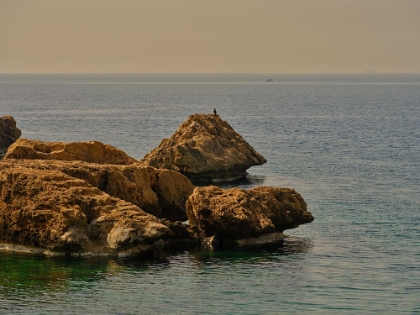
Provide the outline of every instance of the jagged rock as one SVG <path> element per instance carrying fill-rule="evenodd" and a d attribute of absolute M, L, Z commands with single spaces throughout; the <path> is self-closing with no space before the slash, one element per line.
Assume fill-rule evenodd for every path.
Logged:
<path fill-rule="evenodd" d="M 129 202 L 139 207 L 146 212 L 161 218 L 166 218 L 173 221 L 186 221 L 185 203 L 194 188 L 193 184 L 184 176 L 177 172 L 168 170 L 156 169 L 152 167 L 144 167 L 138 164 L 126 165 L 117 165 L 88 163 L 79 161 L 37 160 L 30 160 L 12 159 L 8 158 L 0 164 L 3 168 L 12 166 L 32 169 L 37 170 L 57 170 L 76 179 L 80 179 L 110 195 Z"/>
<path fill-rule="evenodd" d="M 283 230 L 295 228 L 301 224 L 312 222 L 314 218 L 307 210 L 307 205 L 299 193 L 292 189 L 286 188 L 260 187 L 248 190 L 233 188 L 227 190 L 214 186 L 197 187 L 187 201 L 186 208 L 189 223 L 194 231 L 205 241 L 211 243 L 246 244 L 272 242 L 276 239 L 281 239 Z"/>
<path fill-rule="evenodd" d="M 168 242 L 179 239 L 192 238 L 184 226 L 166 220 L 158 218 L 145 212 L 137 206 L 129 202 L 112 196 L 91 185 L 86 181 L 65 174 L 61 171 L 56 169 L 40 168 L 36 169 L 29 165 L 10 163 L 0 163 L 0 242 L 44 248 L 54 252 L 130 255 L 152 249 L 157 244 Z"/>
<path fill-rule="evenodd" d="M 250 166 L 265 163 L 265 159 L 254 150 L 225 122 L 216 115 L 192 115 L 170 139 L 166 139 L 140 163 L 120 150 L 96 141 L 75 143 L 49 142 L 20 139 L 10 146 L 0 165 L 0 243 L 10 243 L 12 247 L 30 246 L 56 252 L 130 255 L 175 244 L 192 245 L 199 239 L 210 244 L 220 243 L 246 245 L 272 242 L 283 237 L 282 231 L 312 221 L 313 217 L 306 209 L 306 204 L 300 195 L 292 189 L 264 187 L 248 190 L 234 189 L 226 190 L 213 186 L 196 188 L 184 174 L 194 179 L 225 180 L 244 175 Z M 182 224 L 187 218 L 190 224 Z"/>
<path fill-rule="evenodd" d="M 194 185 L 183 175 L 175 171 L 145 167 L 119 149 L 96 141 L 67 143 L 59 142 L 45 142 L 36 140 L 20 139 L 7 149 L 8 150 L 2 161 L 19 164 L 36 169 L 54 169 L 59 170 L 70 176 L 81 179 L 109 194 L 137 205 L 145 211 L 159 217 L 164 217 L 174 221 L 181 220 L 186 220 L 185 201 L 194 189 Z"/>
<path fill-rule="evenodd" d="M 162 217 L 175 221 L 186 221 L 185 203 L 195 187 L 186 177 L 179 173 L 174 171 L 158 169 L 151 167 L 145 167 L 135 164 L 127 166 L 103 165 L 90 165 L 73 163 L 72 165 L 64 165 L 60 167 L 63 172 L 77 178 L 83 179 L 92 185 L 111 195 L 130 202 L 138 206 L 147 212 L 158 217 Z"/>
<path fill-rule="evenodd" d="M 235 132 L 231 126 L 217 115 L 196 114 L 189 117 L 169 139 L 164 139 L 158 147 L 144 157 L 141 162 L 147 165 L 174 170 L 180 172 L 193 180 L 204 180 L 211 181 L 234 180 L 245 176 L 248 168 L 255 165 L 260 165 L 265 163 L 266 159 L 257 152 L 243 139 L 241 135 Z"/>
<path fill-rule="evenodd" d="M 64 142 L 45 142 L 37 140 L 20 139 L 9 147 L 4 159 L 27 159 L 50 160 L 76 161 L 78 160 L 91 163 L 106 164 L 121 164 L 126 165 L 139 162 L 129 156 L 124 152 L 110 145 L 95 141 L 66 143 Z"/>
<path fill-rule="evenodd" d="M 21 136 L 21 132 L 16 126 L 16 122 L 12 116 L 2 116 L 4 117 L 0 117 L 0 158 L 5 154 L 9 146 L 15 142 Z"/>

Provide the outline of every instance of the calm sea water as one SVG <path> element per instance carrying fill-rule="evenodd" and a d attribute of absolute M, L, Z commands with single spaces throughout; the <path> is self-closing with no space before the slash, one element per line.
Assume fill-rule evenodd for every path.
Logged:
<path fill-rule="evenodd" d="M 420 75 L 365 75 L 4 75 L 0 75 L 0 116 L 9 114 L 15 117 L 23 137 L 48 141 L 72 141 L 97 140 L 114 145 L 139 159 L 159 144 L 161 139 L 170 136 L 189 115 L 196 113 L 211 113 L 214 107 L 250 144 L 268 160 L 265 165 L 251 168 L 249 180 L 234 185 L 245 188 L 266 185 L 294 188 L 302 194 L 315 218 L 314 222 L 286 232 L 289 236 L 282 245 L 258 250 L 175 251 L 162 259 L 145 258 L 127 259 L 69 259 L 38 257 L 0 251 L 0 314 L 333 314 L 420 314 Z M 270 77 L 274 82 L 264 82 Z"/>

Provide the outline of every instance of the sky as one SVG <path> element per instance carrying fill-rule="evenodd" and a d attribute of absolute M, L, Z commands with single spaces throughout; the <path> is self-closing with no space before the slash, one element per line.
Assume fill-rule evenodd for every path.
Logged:
<path fill-rule="evenodd" d="M 420 73 L 420 0 L 201 0 L 0 0 L 0 73 L 359 73 L 368 72 L 391 73 Z"/>

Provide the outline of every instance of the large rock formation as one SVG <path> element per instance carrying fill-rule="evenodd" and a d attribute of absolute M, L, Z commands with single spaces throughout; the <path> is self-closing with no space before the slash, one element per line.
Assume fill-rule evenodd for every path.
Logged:
<path fill-rule="evenodd" d="M 186 220 L 185 201 L 195 188 L 186 177 L 175 171 L 160 169 L 156 169 L 152 167 L 143 167 L 122 151 L 111 146 L 96 141 L 75 143 L 48 142 L 20 139 L 9 148 L 3 160 L 5 164 L 18 165 L 35 169 L 58 170 L 75 178 L 81 179 L 109 194 L 137 205 L 145 211 L 159 217 L 163 217 L 173 220 Z"/>
<path fill-rule="evenodd" d="M 0 117 L 0 158 L 5 154 L 9 146 L 15 142 L 21 136 L 21 132 L 16 126 L 16 122 L 12 116 L 2 116 L 4 117 Z"/>
<path fill-rule="evenodd" d="M 9 163 L 0 163 L 0 242 L 16 244 L 44 249 L 48 252 L 105 254 L 120 255 L 130 255 L 150 250 L 167 242 L 191 239 L 186 229 L 179 223 L 174 223 L 164 219 L 160 219 L 141 210 L 138 206 L 105 193 L 85 181 L 69 176 L 58 170 L 44 169 L 34 169 L 29 165 Z"/>
<path fill-rule="evenodd" d="M 216 115 L 194 115 L 169 139 L 163 140 L 161 146 L 150 154 L 140 163 L 120 150 L 96 141 L 76 143 L 48 142 L 20 139 L 10 146 L 0 165 L 0 247 L 30 246 L 48 252 L 129 255 L 176 244 L 191 245 L 200 241 L 214 243 L 247 245 L 278 241 L 283 237 L 282 231 L 310 222 L 313 218 L 301 196 L 292 189 L 264 187 L 248 190 L 234 189 L 226 190 L 213 186 L 196 188 L 183 173 L 197 179 L 226 179 L 243 175 L 249 166 L 264 163 L 265 159 L 257 153 L 225 122 Z M 180 222 L 188 219 L 189 225 Z"/>
<path fill-rule="evenodd" d="M 140 162 L 154 167 L 174 170 L 180 172 L 193 180 L 206 180 L 210 181 L 231 180 L 244 177 L 248 168 L 254 165 L 260 165 L 266 162 L 266 159 L 257 152 L 243 139 L 241 135 L 235 132 L 231 126 L 217 115 L 196 114 L 189 117 L 169 139 L 164 139 L 158 147 L 144 157 Z"/>
<path fill-rule="evenodd" d="M 80 179 L 91 185 L 110 195 L 134 204 L 146 212 L 161 218 L 165 218 L 175 221 L 186 221 L 185 203 L 194 188 L 192 184 L 186 177 L 179 173 L 174 171 L 157 169 L 150 167 L 144 167 L 136 164 L 130 165 L 111 165 L 107 164 L 103 165 L 78 161 L 69 162 L 65 161 L 16 160 L 12 159 L 7 159 L 0 164 L 2 168 L 13 167 L 11 166 L 20 167 L 24 173 L 26 168 L 37 170 L 54 170 L 59 171 L 76 179 Z"/>
<path fill-rule="evenodd" d="M 203 239 L 214 238 L 214 242 L 239 244 L 244 243 L 253 244 L 243 240 L 252 238 L 255 244 L 269 242 L 282 237 L 282 232 L 286 229 L 296 228 L 301 224 L 312 222 L 314 218 L 307 210 L 307 205 L 299 193 L 292 189 L 285 188 L 259 187 L 249 190 L 245 190 L 234 188 L 227 190 L 214 186 L 197 187 L 187 201 L 187 215 L 192 229 Z"/>

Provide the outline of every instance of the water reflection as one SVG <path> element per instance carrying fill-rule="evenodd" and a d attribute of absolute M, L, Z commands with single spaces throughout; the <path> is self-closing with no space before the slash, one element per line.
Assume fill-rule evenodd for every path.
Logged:
<path fill-rule="evenodd" d="M 110 279 L 119 278 L 128 275 L 146 276 L 151 274 L 160 273 L 164 270 L 176 269 L 180 268 L 188 270 L 194 269 L 198 270 L 212 266 L 244 264 L 252 266 L 269 263 L 271 267 L 279 263 L 283 266 L 287 265 L 290 260 L 298 261 L 303 259 L 313 246 L 312 240 L 305 238 L 287 237 L 284 241 L 264 247 L 228 248 L 209 250 L 197 250 L 173 252 L 167 252 L 165 256 L 157 257 L 151 255 L 139 257 L 122 259 L 98 257 L 94 258 L 48 257 L 6 252 L 0 252 L 0 297 L 11 300 L 18 296 L 33 296 L 61 292 L 94 289 L 101 282 L 107 283 Z"/>
<path fill-rule="evenodd" d="M 106 275 L 118 272 L 111 260 L 99 259 L 83 259 L 48 257 L 18 253 L 0 252 L 0 295 L 17 294 L 15 293 L 30 295 L 34 293 L 53 290 L 55 291 L 67 288 L 70 281 L 77 282 L 77 281 L 90 282 L 95 282 L 105 278 Z"/>

